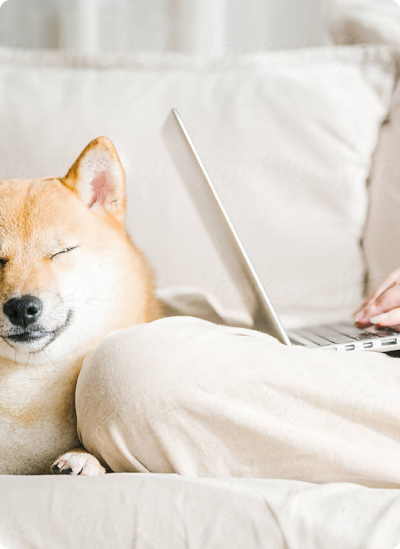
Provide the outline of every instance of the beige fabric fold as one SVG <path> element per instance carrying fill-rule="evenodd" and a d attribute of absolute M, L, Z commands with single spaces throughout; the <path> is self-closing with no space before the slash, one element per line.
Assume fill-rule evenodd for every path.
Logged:
<path fill-rule="evenodd" d="M 280 478 L 319 483 L 349 481 L 373 487 L 392 487 L 400 485 L 400 361 L 384 354 L 361 352 L 344 353 L 283 346 L 271 337 L 248 329 L 227 327 L 191 317 L 173 317 L 111 333 L 99 347 L 86 358 L 77 385 L 76 401 L 79 435 L 85 447 L 117 472 L 136 472 L 173 473 L 191 476 Z"/>

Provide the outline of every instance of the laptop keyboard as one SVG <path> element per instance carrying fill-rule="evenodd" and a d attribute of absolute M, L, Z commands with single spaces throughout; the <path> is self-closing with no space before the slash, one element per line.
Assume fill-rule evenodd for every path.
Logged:
<path fill-rule="evenodd" d="M 377 338 L 387 337 L 393 335 L 399 335 L 399 332 L 390 328 L 378 328 L 374 326 L 364 330 L 359 329 L 348 323 L 335 323 L 337 324 L 322 325 L 293 330 L 294 338 L 297 334 L 315 344 L 322 346 L 334 344 L 338 344 Z"/>

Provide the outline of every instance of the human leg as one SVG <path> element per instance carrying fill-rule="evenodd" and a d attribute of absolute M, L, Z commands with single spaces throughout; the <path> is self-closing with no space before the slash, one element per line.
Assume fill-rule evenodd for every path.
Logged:
<path fill-rule="evenodd" d="M 283 346 L 269 336 L 250 330 L 222 326 L 190 317 L 174 317 L 112 333 L 86 360 L 78 381 L 76 401 L 79 433 L 85 447 L 116 471 L 156 472 L 198 476 L 236 476 L 297 479 L 312 482 L 350 481 L 372 486 L 391 486 L 400 484 L 400 369 L 392 358 L 376 353 L 342 353 Z"/>

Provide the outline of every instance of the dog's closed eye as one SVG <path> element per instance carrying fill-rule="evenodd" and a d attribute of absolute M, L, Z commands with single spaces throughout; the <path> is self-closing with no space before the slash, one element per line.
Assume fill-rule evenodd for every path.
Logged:
<path fill-rule="evenodd" d="M 72 247 L 68 247 L 50 256 L 50 259 L 52 259 L 62 254 L 64 254 L 72 251 L 78 248 L 78 246 L 74 246 Z"/>

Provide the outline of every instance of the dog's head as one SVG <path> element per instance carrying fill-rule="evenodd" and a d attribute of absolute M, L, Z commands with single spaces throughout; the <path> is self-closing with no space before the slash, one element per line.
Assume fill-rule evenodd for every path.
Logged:
<path fill-rule="evenodd" d="M 135 322 L 131 311 L 144 303 L 143 293 L 146 289 L 142 281 L 147 277 L 141 254 L 134 248 L 126 234 L 123 225 L 125 210 L 125 178 L 123 169 L 113 145 L 107 138 L 102 137 L 90 142 L 64 178 L 2 181 L 0 185 L 0 355 L 15 359 L 29 353 L 41 354 L 54 361 L 88 347 L 109 331 Z"/>

